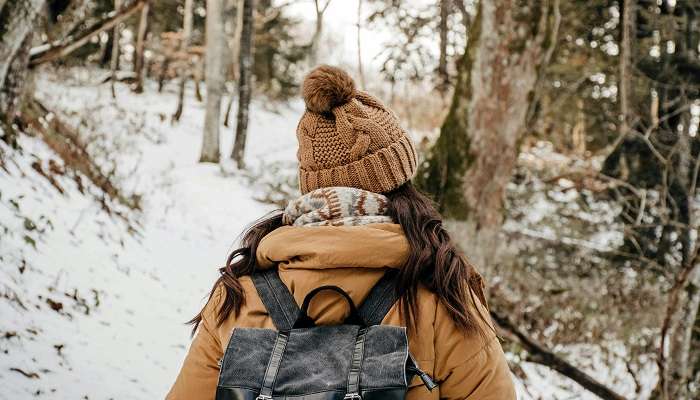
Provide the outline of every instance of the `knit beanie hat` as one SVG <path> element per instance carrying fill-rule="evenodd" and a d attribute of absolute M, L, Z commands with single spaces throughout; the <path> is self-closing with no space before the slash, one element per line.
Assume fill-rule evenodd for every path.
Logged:
<path fill-rule="evenodd" d="M 342 69 L 323 64 L 311 71 L 303 81 L 302 94 L 307 108 L 297 127 L 299 171 L 299 183 L 302 194 L 323 187 L 341 186 L 358 188 L 377 193 L 384 193 L 392 191 L 411 179 L 416 171 L 416 155 L 412 141 L 400 126 L 397 117 L 377 99 L 366 93 L 356 90 L 353 79 Z"/>

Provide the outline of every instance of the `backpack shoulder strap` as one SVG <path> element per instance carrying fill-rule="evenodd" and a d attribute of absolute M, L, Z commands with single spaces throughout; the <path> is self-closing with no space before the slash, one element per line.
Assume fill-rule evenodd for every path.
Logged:
<path fill-rule="evenodd" d="M 367 326 L 379 325 L 389 311 L 398 300 L 396 289 L 397 280 L 399 271 L 395 269 L 388 269 L 385 274 L 371 290 L 358 311 L 363 320 Z"/>
<path fill-rule="evenodd" d="M 279 276 L 277 267 L 265 270 L 254 272 L 251 277 L 258 293 L 272 320 L 276 328 L 280 331 L 287 331 L 291 330 L 299 314 L 299 307 L 289 290 Z"/>

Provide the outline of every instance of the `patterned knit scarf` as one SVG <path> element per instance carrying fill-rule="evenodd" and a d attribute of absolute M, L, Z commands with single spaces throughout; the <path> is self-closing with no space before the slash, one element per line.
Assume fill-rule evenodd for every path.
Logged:
<path fill-rule="evenodd" d="M 346 187 L 324 187 L 312 191 L 290 202 L 284 211 L 283 223 L 287 225 L 302 226 L 344 226 L 363 225 L 377 223 L 393 223 L 392 219 L 387 214 L 388 199 L 383 195 L 356 188 Z"/>

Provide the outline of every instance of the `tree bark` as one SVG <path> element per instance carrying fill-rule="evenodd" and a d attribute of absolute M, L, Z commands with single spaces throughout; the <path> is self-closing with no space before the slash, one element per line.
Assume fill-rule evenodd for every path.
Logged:
<path fill-rule="evenodd" d="M 45 0 L 15 0 L 5 5 L 0 13 L 0 90 L 4 86 L 9 68 L 14 59 L 16 54 L 24 42 L 28 34 L 33 31 L 36 17 L 45 4 Z"/>
<path fill-rule="evenodd" d="M 255 8 L 255 0 L 244 0 L 242 10 L 242 25 L 240 49 L 240 69 L 237 124 L 234 144 L 231 156 L 239 169 L 245 168 L 244 157 L 249 115 L 248 114 L 252 91 L 253 57 L 253 45 L 254 27 L 253 12 Z"/>
<path fill-rule="evenodd" d="M 232 67 L 234 81 L 239 82 L 240 56 L 240 52 L 241 38 L 243 26 L 243 14 L 244 0 L 232 0 L 237 2 L 235 18 L 233 35 L 231 41 L 231 53 L 230 58 Z"/>
<path fill-rule="evenodd" d="M 691 394 L 690 383 L 694 377 L 693 372 L 697 367 L 691 364 L 693 331 L 697 320 L 700 304 L 700 247 L 691 231 L 696 224 L 693 218 L 696 213 L 695 200 L 697 176 L 700 160 L 697 155 L 693 156 L 690 132 L 690 116 L 687 111 L 683 116 L 684 130 L 678 133 L 678 140 L 675 146 L 676 161 L 669 178 L 670 187 L 667 191 L 679 210 L 676 220 L 683 227 L 679 229 L 677 242 L 682 244 L 682 267 L 670 294 L 665 317 L 661 332 L 662 337 L 659 352 L 658 364 L 659 368 L 659 387 L 663 400 L 683 400 L 697 398 L 697 392 Z M 690 100 L 683 95 L 683 103 L 688 104 Z"/>
<path fill-rule="evenodd" d="M 670 293 L 666 319 L 662 331 L 662 340 L 660 348 L 660 377 L 659 386 L 663 400 L 690 400 L 691 396 L 688 389 L 688 385 L 692 376 L 693 366 L 689 363 L 691 352 L 692 335 L 700 304 L 700 257 L 696 257 L 692 264 L 684 269 Z"/>
<path fill-rule="evenodd" d="M 193 27 L 193 14 L 194 0 L 185 0 L 183 27 L 183 34 L 180 48 L 183 53 L 187 51 L 190 43 L 190 39 Z M 180 77 L 177 108 L 173 116 L 173 121 L 179 121 L 182 115 L 184 106 L 184 98 L 188 72 L 185 67 L 185 71 L 180 71 Z"/>
<path fill-rule="evenodd" d="M 5 133 L 0 139 L 14 147 L 17 143 L 17 138 L 16 133 L 12 126 L 13 119 L 21 109 L 26 96 L 28 72 L 29 55 L 34 35 L 30 33 L 25 38 L 24 42 L 17 51 L 9 67 L 7 75 L 4 84 L 0 90 L 0 127 L 4 127 L 0 131 Z"/>
<path fill-rule="evenodd" d="M 457 80 L 450 110 L 441 128 L 441 133 L 419 175 L 418 184 L 433 194 L 443 212 L 449 217 L 466 222 L 464 236 L 471 239 L 465 244 L 465 251 L 478 266 L 487 263 L 486 255 L 492 254 L 498 242 L 495 237 L 499 232 L 503 217 L 503 201 L 506 187 L 519 152 L 519 141 L 526 128 L 526 118 L 545 59 L 555 24 L 555 8 L 558 4 L 556 0 L 543 0 L 535 2 L 527 9 L 514 0 L 479 2 L 475 19 L 472 23 L 466 50 L 459 64 Z"/>
<path fill-rule="evenodd" d="M 230 44 L 231 54 L 230 58 L 231 62 L 231 69 L 233 72 L 233 79 L 236 84 L 240 84 L 240 78 L 239 74 L 240 70 L 240 46 L 243 21 L 242 22 L 243 15 L 242 11 L 243 7 L 243 0 L 229 0 L 237 2 L 235 23 L 233 31 L 234 33 Z M 234 97 L 233 91 L 229 97 L 229 98 L 224 119 L 224 126 L 229 127 L 230 116 L 235 95 Z"/>
<path fill-rule="evenodd" d="M 449 83 L 449 77 L 447 67 L 447 56 L 448 34 L 448 20 L 450 13 L 451 0 L 441 0 L 439 6 L 440 10 L 439 31 L 439 56 L 437 72 L 438 78 L 438 83 L 437 87 L 440 92 L 445 92 Z"/>
<path fill-rule="evenodd" d="M 631 68 L 632 62 L 632 36 L 634 32 L 634 22 L 635 10 L 634 5 L 635 1 L 629 0 L 624 0 L 622 6 L 621 38 L 620 43 L 619 72 L 620 114 L 620 140 L 623 140 L 629 134 L 630 128 L 630 104 L 631 96 L 630 79 L 633 73 Z"/>
<path fill-rule="evenodd" d="M 111 79 L 110 86 L 111 84 L 111 90 L 112 98 L 116 99 L 116 92 L 115 85 L 116 87 L 117 78 L 116 74 L 119 66 L 120 46 L 120 28 L 119 24 L 115 24 L 113 31 L 113 38 L 111 59 L 110 63 Z M 122 0 L 114 0 L 114 8 L 117 13 L 121 8 Z"/>
<path fill-rule="evenodd" d="M 237 21 L 239 14 L 239 7 L 238 6 L 239 0 L 225 0 L 223 15 L 224 25 L 224 35 L 226 42 L 226 53 L 224 58 L 226 66 L 226 80 L 235 80 L 235 76 L 238 72 L 233 69 L 233 64 L 234 58 L 233 54 L 234 50 L 238 45 L 235 41 L 236 32 L 239 26 Z"/>
<path fill-rule="evenodd" d="M 223 0 L 207 0 L 206 29 L 206 49 L 205 58 L 206 70 L 205 75 L 206 91 L 206 107 L 202 146 L 200 158 L 200 162 L 219 162 L 220 155 L 219 142 L 220 132 L 219 134 L 221 102 L 222 94 L 225 81 L 225 66 L 223 61 L 225 54 L 225 40 L 223 27 L 224 23 L 222 10 Z"/>
<path fill-rule="evenodd" d="M 136 74 L 136 83 L 134 87 L 134 92 L 139 93 L 143 93 L 143 88 L 145 65 L 144 50 L 145 52 L 145 42 L 148 24 L 148 17 L 150 8 L 149 3 L 146 3 L 141 11 L 137 35 L 137 40 L 135 49 L 134 66 L 134 71 Z"/>

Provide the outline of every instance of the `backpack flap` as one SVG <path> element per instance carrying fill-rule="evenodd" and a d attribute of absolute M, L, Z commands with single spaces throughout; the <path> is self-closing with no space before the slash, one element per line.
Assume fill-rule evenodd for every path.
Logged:
<path fill-rule="evenodd" d="M 403 399 L 407 388 L 407 373 L 405 368 L 408 357 L 408 344 L 405 328 L 388 326 L 374 326 L 363 329 L 358 326 L 343 325 L 339 326 L 321 326 L 290 331 L 278 369 L 272 383 L 272 399 L 292 399 L 297 395 L 309 400 L 343 400 L 348 392 L 348 385 L 358 336 L 361 330 L 365 331 L 358 376 L 360 384 L 357 393 L 365 400 L 384 400 Z M 235 328 L 223 359 L 217 392 L 217 400 L 254 400 L 262 391 L 267 370 L 279 332 L 269 329 L 249 328 Z"/>

